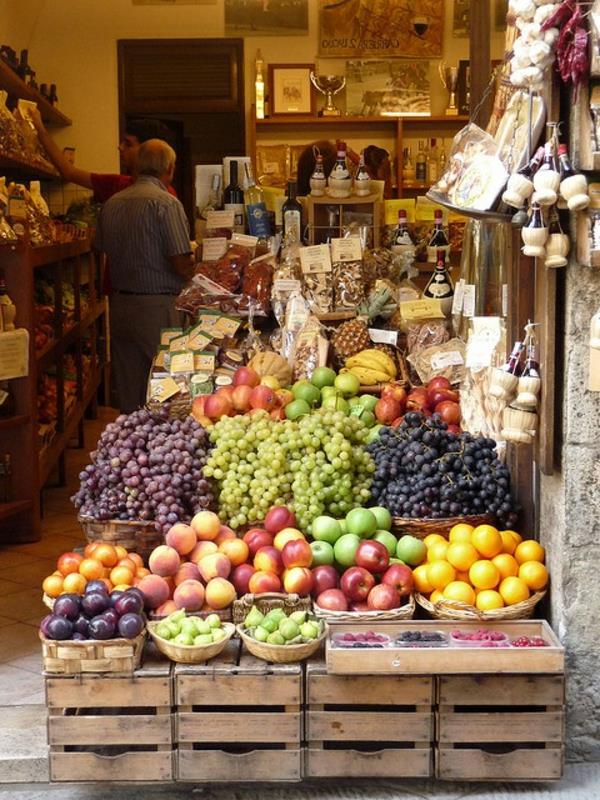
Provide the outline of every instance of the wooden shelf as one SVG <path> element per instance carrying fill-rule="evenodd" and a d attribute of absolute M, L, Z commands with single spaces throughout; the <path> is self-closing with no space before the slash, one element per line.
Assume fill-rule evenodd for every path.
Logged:
<path fill-rule="evenodd" d="M 31 418 L 29 414 L 20 414 L 22 415 L 17 415 L 6 418 L 0 418 L 0 431 L 7 430 L 19 427 L 24 425 L 28 423 Z"/>
<path fill-rule="evenodd" d="M 38 365 L 38 369 L 42 370 L 50 363 L 67 350 L 105 311 L 105 302 L 99 301 L 94 307 L 83 319 L 66 329 L 59 338 L 51 341 L 40 351 L 36 353 L 36 358 Z"/>
<path fill-rule="evenodd" d="M 0 153 L 0 169 L 5 172 L 13 172 L 24 178 L 30 179 L 61 180 L 59 173 L 56 171 L 50 171 L 42 168 L 23 159 L 13 157 Z"/>
<path fill-rule="evenodd" d="M 37 90 L 33 89 L 24 82 L 4 61 L 0 59 L 0 87 L 5 89 L 11 97 L 29 100 L 36 103 L 44 121 L 53 124 L 63 126 L 69 126 L 73 122 L 55 106 L 48 102 Z"/>
<path fill-rule="evenodd" d="M 22 500 L 5 503 L 0 503 L 0 520 L 6 519 L 29 510 L 33 506 L 33 501 L 29 500 Z"/>
<path fill-rule="evenodd" d="M 90 249 L 90 242 L 88 238 L 66 243 L 43 246 L 41 247 L 31 248 L 31 254 L 30 263 L 34 268 L 43 267 L 87 253 Z"/>
<path fill-rule="evenodd" d="M 430 123 L 455 125 L 459 122 L 468 122 L 468 116 L 373 116 L 363 117 L 355 116 L 322 117 L 303 115 L 283 115 L 256 120 L 256 128 L 263 128 L 281 125 L 297 125 L 308 126 L 319 125 L 338 126 L 383 124 L 387 125 L 400 122 L 404 125 Z"/>

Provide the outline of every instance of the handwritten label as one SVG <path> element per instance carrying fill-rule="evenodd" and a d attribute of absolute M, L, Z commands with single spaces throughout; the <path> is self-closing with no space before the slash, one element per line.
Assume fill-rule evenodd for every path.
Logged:
<path fill-rule="evenodd" d="M 275 279 L 273 282 L 273 292 L 276 293 L 280 292 L 285 293 L 296 291 L 300 291 L 301 286 L 301 282 L 297 280 L 291 279 Z"/>
<path fill-rule="evenodd" d="M 227 239 L 224 237 L 219 237 L 215 238 L 207 238 L 202 241 L 202 259 L 206 261 L 216 261 L 226 253 L 227 249 Z"/>
<path fill-rule="evenodd" d="M 472 318 L 475 314 L 476 292 L 476 286 L 473 284 L 464 284 L 463 311 L 463 317 Z"/>
<path fill-rule="evenodd" d="M 452 315 L 461 315 L 463 308 L 464 295 L 465 281 L 462 277 L 456 285 L 453 300 L 451 312 Z"/>
<path fill-rule="evenodd" d="M 300 248 L 300 254 L 301 268 L 303 273 L 307 274 L 332 272 L 332 265 L 329 246 L 325 244 L 323 245 L 316 245 L 308 247 Z"/>
<path fill-rule="evenodd" d="M 402 318 L 410 321 L 418 319 L 443 319 L 444 315 L 441 308 L 441 303 L 439 299 L 430 298 L 404 302 L 400 303 L 401 314 Z"/>
<path fill-rule="evenodd" d="M 150 398 L 160 403 L 164 402 L 179 392 L 180 390 L 176 382 L 170 377 L 165 378 L 152 378 L 150 382 Z"/>
<path fill-rule="evenodd" d="M 362 261 L 362 251 L 360 238 L 356 237 L 349 237 L 347 238 L 337 238 L 331 240 L 331 260 L 334 262 L 341 262 Z"/>
<path fill-rule="evenodd" d="M 258 242 L 258 238 L 257 236 L 242 234 L 243 233 L 233 232 L 231 239 L 231 243 L 236 244 L 254 250 Z"/>
<path fill-rule="evenodd" d="M 445 353 L 440 353 L 433 355 L 430 362 L 432 368 L 436 371 L 444 369 L 451 366 L 459 366 L 464 364 L 464 360 L 462 354 L 458 351 L 450 351 Z"/>
<path fill-rule="evenodd" d="M 372 342 L 379 343 L 389 344 L 393 346 L 397 346 L 398 331 L 386 330 L 373 328 L 369 328 L 368 331 Z"/>
<path fill-rule="evenodd" d="M 234 210 L 222 210 L 218 211 L 212 210 L 207 212 L 206 225 L 207 229 L 222 228 L 233 228 L 234 224 Z"/>

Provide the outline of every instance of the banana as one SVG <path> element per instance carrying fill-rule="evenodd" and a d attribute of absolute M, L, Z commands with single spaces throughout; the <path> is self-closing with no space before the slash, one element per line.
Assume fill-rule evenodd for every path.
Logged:
<path fill-rule="evenodd" d="M 385 353 L 374 348 L 370 348 L 362 351 L 346 360 L 346 367 L 350 368 L 356 367 L 379 370 L 385 372 L 389 378 L 395 378 L 397 373 L 395 364 L 391 358 Z"/>
<path fill-rule="evenodd" d="M 351 368 L 348 370 L 359 379 L 361 385 L 365 386 L 370 385 L 389 382 L 390 378 L 389 374 L 382 370 L 368 368 L 356 366 Z"/>

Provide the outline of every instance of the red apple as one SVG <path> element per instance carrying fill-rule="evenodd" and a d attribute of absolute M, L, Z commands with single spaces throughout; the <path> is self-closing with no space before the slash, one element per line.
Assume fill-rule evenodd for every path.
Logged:
<path fill-rule="evenodd" d="M 411 568 L 404 564 L 392 564 L 386 571 L 381 578 L 381 583 L 393 586 L 401 597 L 410 595 L 413 590 L 413 574 Z"/>
<path fill-rule="evenodd" d="M 221 395 L 215 394 L 207 397 L 204 404 L 205 414 L 212 420 L 217 420 L 224 416 L 228 416 L 234 408 L 230 400 L 226 395 L 220 394 Z"/>
<path fill-rule="evenodd" d="M 398 427 L 403 422 L 404 418 L 403 416 L 399 416 L 401 417 L 397 417 L 391 424 L 391 427 L 394 428 Z"/>
<path fill-rule="evenodd" d="M 233 379 L 234 388 L 240 385 L 247 385 L 251 387 L 255 387 L 259 385 L 260 381 L 260 376 L 252 369 L 248 367 L 241 367 L 234 372 Z"/>
<path fill-rule="evenodd" d="M 250 410 L 250 396 L 253 388 L 245 384 L 240 384 L 233 389 L 232 396 L 232 403 L 235 410 L 239 412 L 244 412 Z"/>
<path fill-rule="evenodd" d="M 234 391 L 234 387 L 230 385 L 227 386 L 219 387 L 214 394 L 218 395 L 222 395 L 226 397 L 233 405 L 232 399 Z"/>
<path fill-rule="evenodd" d="M 402 409 L 401 413 L 403 413 L 406 405 L 407 393 L 404 387 L 396 383 L 389 383 L 382 388 L 381 397 L 383 399 L 390 397 L 400 402 Z"/>
<path fill-rule="evenodd" d="M 399 607 L 401 604 L 401 599 L 399 593 L 394 587 L 387 584 L 380 584 L 373 587 L 367 598 L 367 602 L 370 610 L 386 610 Z"/>
<path fill-rule="evenodd" d="M 430 407 L 435 408 L 440 403 L 446 400 L 458 402 L 459 398 L 459 394 L 451 389 L 435 387 L 427 391 L 427 402 Z"/>
<path fill-rule="evenodd" d="M 286 528 L 296 528 L 296 519 L 294 513 L 284 506 L 273 506 L 268 512 L 264 521 L 264 529 L 273 535 Z"/>
<path fill-rule="evenodd" d="M 367 602 L 363 601 L 362 602 L 350 603 L 350 610 L 353 611 L 359 612 L 372 611 Z"/>
<path fill-rule="evenodd" d="M 269 386 L 260 385 L 253 388 L 250 397 L 250 404 L 253 409 L 263 409 L 269 411 L 275 407 L 276 403 L 276 398 L 274 392 Z"/>
<path fill-rule="evenodd" d="M 229 579 L 234 586 L 238 595 L 240 597 L 249 591 L 249 580 L 256 571 L 254 567 L 250 564 L 245 563 L 237 566 L 231 574 Z"/>
<path fill-rule="evenodd" d="M 367 570 L 371 573 L 380 573 L 385 571 L 389 564 L 389 553 L 386 547 L 380 542 L 373 540 L 362 540 L 359 545 L 355 555 L 355 564 Z"/>
<path fill-rule="evenodd" d="M 346 597 L 340 589 L 331 588 L 326 590 L 317 596 L 316 603 L 320 608 L 337 611 L 348 611 L 348 603 Z"/>
<path fill-rule="evenodd" d="M 254 556 L 259 549 L 273 544 L 273 536 L 265 530 L 261 528 L 252 528 L 243 535 L 243 540 L 248 546 L 250 552 L 250 556 L 254 557 Z"/>
<path fill-rule="evenodd" d="M 308 542 L 304 539 L 294 539 L 285 544 L 281 552 L 281 556 L 283 563 L 286 568 L 299 567 L 311 567 L 313 557 L 311 548 Z"/>
<path fill-rule="evenodd" d="M 356 601 L 361 601 L 366 600 L 371 590 L 375 584 L 375 577 L 368 571 L 359 565 L 348 569 L 342 574 L 340 582 L 340 587 L 344 594 L 349 600 Z"/>
<path fill-rule="evenodd" d="M 460 423 L 460 407 L 458 403 L 448 400 L 446 400 L 435 406 L 435 413 L 440 415 L 443 421 L 449 424 L 456 425 Z"/>
<path fill-rule="evenodd" d="M 402 413 L 402 408 L 401 403 L 392 397 L 387 397 L 379 400 L 375 405 L 374 412 L 377 420 L 383 424 L 389 424 Z"/>
<path fill-rule="evenodd" d="M 337 571 L 332 565 L 321 565 L 312 569 L 313 581 L 313 589 L 312 593 L 314 597 L 329 589 L 339 588 L 339 576 Z"/>
<path fill-rule="evenodd" d="M 302 596 L 310 594 L 312 590 L 314 581 L 311 571 L 305 567 L 293 567 L 284 571 L 282 578 L 284 590 L 289 594 L 295 593 Z"/>
<path fill-rule="evenodd" d="M 446 377 L 442 376 L 436 376 L 429 380 L 426 387 L 428 391 L 433 388 L 440 388 L 451 389 L 452 385 L 450 381 Z"/>
<path fill-rule="evenodd" d="M 282 560 L 280 551 L 273 546 L 269 545 L 259 549 L 254 556 L 253 565 L 257 571 L 269 572 L 280 576 L 284 570 L 284 566 Z"/>
<path fill-rule="evenodd" d="M 407 398 L 406 411 L 422 411 L 427 405 L 427 393 L 424 387 L 417 389 L 413 389 L 409 394 Z"/>

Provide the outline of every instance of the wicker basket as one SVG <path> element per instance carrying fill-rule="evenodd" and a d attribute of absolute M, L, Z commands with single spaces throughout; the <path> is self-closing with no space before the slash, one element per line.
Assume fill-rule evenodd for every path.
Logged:
<path fill-rule="evenodd" d="M 315 616 L 328 622 L 341 622 L 372 623 L 396 621 L 401 620 L 412 619 L 414 615 L 416 606 L 414 596 L 411 594 L 407 603 L 401 607 L 387 610 L 377 610 L 364 612 L 346 611 L 336 611 L 320 608 L 315 603 L 314 608 Z"/>
<path fill-rule="evenodd" d="M 43 668 L 46 673 L 69 675 L 84 673 L 131 673 L 140 665 L 146 634 L 144 629 L 135 639 L 118 638 L 109 640 L 58 641 L 47 639 L 40 631 L 39 635 L 42 645 L 42 654 Z"/>
<path fill-rule="evenodd" d="M 186 616 L 197 616 L 202 618 L 206 618 L 210 615 L 216 614 L 220 618 L 222 622 L 232 622 L 232 615 L 231 608 L 226 608 L 224 609 L 213 609 L 202 611 L 186 612 Z M 154 612 L 156 611 L 150 611 L 147 615 L 149 620 L 156 621 L 161 621 L 169 616 L 169 614 L 163 614 L 159 615 Z"/>
<path fill-rule="evenodd" d="M 310 597 L 302 597 L 297 594 L 289 594 L 274 592 L 268 592 L 260 594 L 247 593 L 233 603 L 232 617 L 234 624 L 238 625 L 242 623 L 254 605 L 264 614 L 275 608 L 282 608 L 288 616 L 295 611 L 312 611 L 312 603 Z"/>
<path fill-rule="evenodd" d="M 247 649 L 251 654 L 263 660 L 274 663 L 292 663 L 304 660 L 308 658 L 317 652 L 327 635 L 327 626 L 325 625 L 322 634 L 316 639 L 306 643 L 291 645 L 275 645 L 257 641 L 246 633 L 242 625 L 238 625 L 236 629 L 239 635 Z"/>
<path fill-rule="evenodd" d="M 173 399 L 164 403 L 159 403 L 154 400 L 149 400 L 146 406 L 150 412 L 157 412 L 167 408 L 169 418 L 183 420 L 191 413 L 192 405 L 192 397 L 188 394 L 176 395 Z"/>
<path fill-rule="evenodd" d="M 535 606 L 546 594 L 545 590 L 536 592 L 526 600 L 513 605 L 487 611 L 481 611 L 475 607 L 458 601 L 442 599 L 434 604 L 422 594 L 416 593 L 417 604 L 435 619 L 448 619 L 460 621 L 500 622 L 504 621 L 530 618 L 533 614 Z"/>
<path fill-rule="evenodd" d="M 171 660 L 179 663 L 194 664 L 203 663 L 213 658 L 223 651 L 229 641 L 235 632 L 235 626 L 231 623 L 223 623 L 222 628 L 226 633 L 226 637 L 216 642 L 205 645 L 179 645 L 158 636 L 155 631 L 160 622 L 156 621 L 148 623 L 148 631 L 158 650 Z"/>
<path fill-rule="evenodd" d="M 437 519 L 429 518 L 409 518 L 393 517 L 392 524 L 392 531 L 397 535 L 409 534 L 417 538 L 423 539 L 428 535 L 432 533 L 436 533 L 447 538 L 450 531 L 455 525 L 463 523 L 475 527 L 486 524 L 494 524 L 494 520 L 490 515 L 475 515 L 451 517 Z"/>
<path fill-rule="evenodd" d="M 45 593 L 43 593 L 42 600 L 44 604 L 51 611 L 53 611 L 55 599 L 51 597 Z"/>
<path fill-rule="evenodd" d="M 146 562 L 153 549 L 164 542 L 164 536 L 157 528 L 153 521 L 144 521 L 138 520 L 132 521 L 116 520 L 100 521 L 80 515 L 78 518 L 88 542 L 101 541 L 116 545 L 121 545 L 130 552 L 137 552 Z"/>

